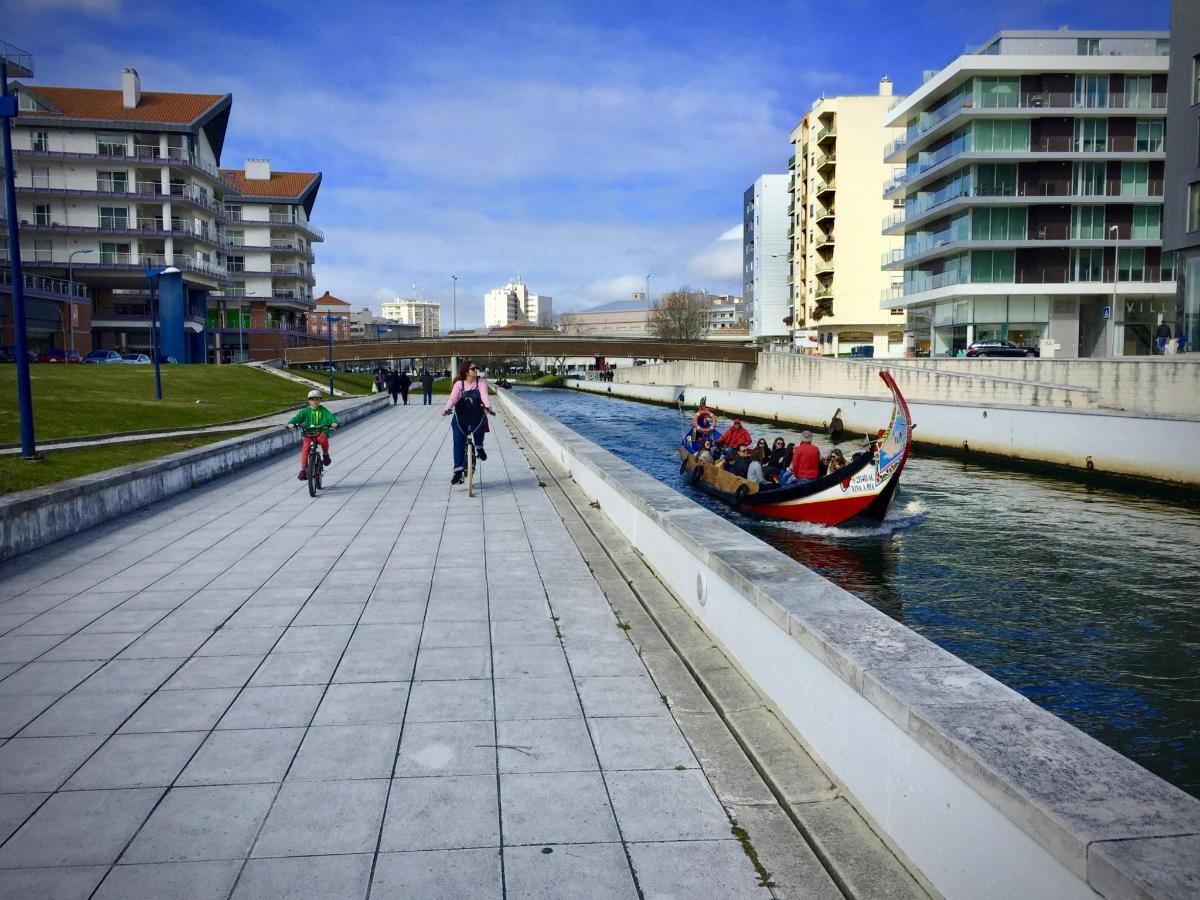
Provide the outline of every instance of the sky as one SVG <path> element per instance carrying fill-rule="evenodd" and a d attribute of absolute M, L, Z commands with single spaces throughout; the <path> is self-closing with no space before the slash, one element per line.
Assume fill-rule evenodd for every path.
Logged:
<path fill-rule="evenodd" d="M 233 94 L 233 107 L 221 165 L 239 168 L 247 157 L 268 157 L 275 170 L 321 171 L 324 177 L 312 218 L 327 236 L 316 248 L 317 287 L 361 307 L 415 294 L 443 303 L 443 327 L 481 325 L 483 293 L 520 274 L 533 292 L 552 295 L 557 313 L 630 297 L 651 275 L 651 296 L 684 286 L 740 295 L 742 195 L 760 173 L 786 172 L 790 131 L 819 96 L 873 93 L 886 73 L 900 95 L 920 86 L 922 70 L 939 67 L 1004 28 L 1162 29 L 1169 26 L 1169 0 L 908 0 L 820 0 L 648 2 L 577 0 L 482 3 L 243 0 L 187 4 L 145 0 L 0 0 L 0 38 L 35 54 L 35 84 L 119 88 L 122 67 L 137 68 L 144 89 Z M 452 274 L 458 275 L 456 311 L 451 308 Z"/>

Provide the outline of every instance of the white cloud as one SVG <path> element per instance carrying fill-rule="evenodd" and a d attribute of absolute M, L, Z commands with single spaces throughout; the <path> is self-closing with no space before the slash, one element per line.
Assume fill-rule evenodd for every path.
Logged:
<path fill-rule="evenodd" d="M 742 227 L 739 225 L 722 232 L 716 240 L 711 242 L 688 259 L 688 271 L 699 278 L 738 283 L 740 291 L 743 264 Z"/>
<path fill-rule="evenodd" d="M 645 276 L 637 275 L 624 275 L 593 281 L 584 287 L 583 292 L 590 298 L 598 302 L 602 302 L 631 299 L 633 294 L 646 291 L 646 281 Z"/>
<path fill-rule="evenodd" d="M 725 231 L 719 236 L 718 241 L 742 241 L 744 234 L 744 227 L 740 224 Z"/>
<path fill-rule="evenodd" d="M 1 6 L 6 15 L 14 12 L 26 16 L 34 16 L 49 13 L 58 13 L 62 12 L 79 13 L 113 19 L 118 18 L 122 11 L 122 0 L 23 0 L 19 3 L 5 1 Z"/>

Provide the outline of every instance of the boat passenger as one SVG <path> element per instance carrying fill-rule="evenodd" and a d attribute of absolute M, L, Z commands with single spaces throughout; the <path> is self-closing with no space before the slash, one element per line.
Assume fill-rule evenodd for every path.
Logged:
<path fill-rule="evenodd" d="M 734 419 L 730 428 L 720 436 L 717 442 L 718 447 L 726 447 L 736 449 L 745 446 L 749 446 L 753 444 L 753 440 L 749 432 L 743 427 L 740 419 Z"/>
<path fill-rule="evenodd" d="M 781 474 L 787 467 L 791 459 L 791 455 L 782 437 L 776 437 L 773 442 L 767 458 L 764 464 L 764 470 L 768 477 L 778 480 Z"/>
<path fill-rule="evenodd" d="M 700 463 L 712 463 L 714 460 L 712 450 L 712 444 L 711 440 L 704 440 L 697 457 Z"/>
<path fill-rule="evenodd" d="M 766 463 L 770 450 L 765 438 L 759 438 L 755 445 L 753 455 L 755 459 L 761 463 Z"/>
<path fill-rule="evenodd" d="M 788 484 L 803 484 L 811 482 L 819 478 L 821 474 L 821 455 L 819 450 L 812 444 L 813 436 L 810 431 L 804 431 L 801 435 L 800 443 L 796 446 L 789 468 L 785 470 L 781 483 Z"/>
<path fill-rule="evenodd" d="M 847 462 L 841 450 L 834 447 L 831 451 L 825 462 L 825 475 L 831 474 L 846 466 Z"/>
<path fill-rule="evenodd" d="M 736 451 L 736 455 L 726 466 L 726 470 L 735 475 L 741 478 L 746 478 L 749 467 L 752 461 L 752 449 L 748 446 L 742 446 Z"/>
<path fill-rule="evenodd" d="M 762 462 L 757 455 L 752 457 L 745 476 L 748 482 L 761 485 L 767 485 L 771 484 L 770 480 L 766 477 Z"/>

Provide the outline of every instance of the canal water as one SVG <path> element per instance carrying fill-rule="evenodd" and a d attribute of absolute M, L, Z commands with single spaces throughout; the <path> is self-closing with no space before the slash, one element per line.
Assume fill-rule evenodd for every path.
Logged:
<path fill-rule="evenodd" d="M 811 525 L 750 520 L 683 483 L 678 474 L 677 442 L 687 426 L 676 409 L 563 390 L 519 389 L 521 396 L 575 431 L 716 512 L 1189 793 L 1200 797 L 1200 598 L 1197 549 L 1200 545 L 1200 506 L 1140 496 L 917 454 L 909 462 L 890 515 L 879 528 L 831 529 Z M 750 427 L 753 436 L 797 438 L 797 429 Z"/>

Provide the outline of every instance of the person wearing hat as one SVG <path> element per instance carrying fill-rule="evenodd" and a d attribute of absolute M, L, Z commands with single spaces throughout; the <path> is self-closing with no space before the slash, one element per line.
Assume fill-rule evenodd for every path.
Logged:
<path fill-rule="evenodd" d="M 740 419 L 734 419 L 730 428 L 720 436 L 716 445 L 721 448 L 730 448 L 735 450 L 744 446 L 751 446 L 754 442 L 749 432 L 743 427 Z"/>
<path fill-rule="evenodd" d="M 321 403 L 322 395 L 319 390 L 313 389 L 307 395 L 307 406 L 300 409 L 287 425 L 289 430 L 299 427 L 303 430 L 303 438 L 300 465 L 299 480 L 306 480 L 309 455 L 313 442 L 319 446 L 323 454 L 322 463 L 328 467 L 331 463 L 328 434 L 331 429 L 336 429 L 339 424 L 337 417 Z"/>

